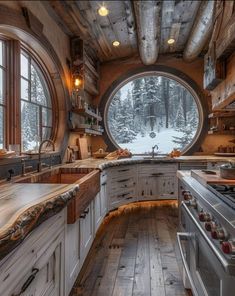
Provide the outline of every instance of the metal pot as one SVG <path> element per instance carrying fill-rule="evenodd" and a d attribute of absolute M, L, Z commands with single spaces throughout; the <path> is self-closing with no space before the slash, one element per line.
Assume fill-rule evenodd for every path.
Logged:
<path fill-rule="evenodd" d="M 235 179 L 235 167 L 233 166 L 230 165 L 232 164 L 224 164 L 220 166 L 220 177 L 227 179 Z"/>

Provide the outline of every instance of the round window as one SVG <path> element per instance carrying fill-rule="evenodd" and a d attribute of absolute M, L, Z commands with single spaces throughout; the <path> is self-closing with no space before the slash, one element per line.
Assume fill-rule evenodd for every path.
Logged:
<path fill-rule="evenodd" d="M 150 154 L 152 146 L 158 145 L 158 153 L 165 154 L 176 148 L 184 152 L 193 144 L 199 133 L 200 129 L 201 106 L 195 92 L 184 83 L 171 77 L 164 76 L 150 73 L 152 74 L 138 76 L 119 85 L 112 93 L 106 106 L 106 129 L 109 136 L 114 145 L 118 148 L 127 148 L 134 154 Z"/>

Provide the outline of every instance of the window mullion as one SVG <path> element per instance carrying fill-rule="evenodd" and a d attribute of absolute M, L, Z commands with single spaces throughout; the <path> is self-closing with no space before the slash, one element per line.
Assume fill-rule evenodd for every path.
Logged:
<path fill-rule="evenodd" d="M 8 71 L 7 95 L 6 102 L 8 112 L 7 113 L 7 121 L 8 125 L 7 130 L 7 146 L 10 144 L 21 144 L 20 120 L 20 42 L 17 40 L 10 40 L 8 44 L 9 45 L 8 50 L 8 57 L 7 61 Z"/>

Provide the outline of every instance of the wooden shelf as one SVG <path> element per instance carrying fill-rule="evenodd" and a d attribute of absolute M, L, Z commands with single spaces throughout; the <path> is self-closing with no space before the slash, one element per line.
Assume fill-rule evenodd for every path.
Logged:
<path fill-rule="evenodd" d="M 72 112 L 82 116 L 88 116 L 88 117 L 97 119 L 99 121 L 103 120 L 101 119 L 103 118 L 90 110 L 86 108 L 81 108 L 79 109 L 72 109 Z"/>
<path fill-rule="evenodd" d="M 225 135 L 231 135 L 235 134 L 235 130 L 220 130 L 212 131 L 214 130 L 210 130 L 209 129 L 208 134 L 212 134 Z"/>
<path fill-rule="evenodd" d="M 81 134 L 83 134 L 87 133 L 85 134 L 98 135 L 102 135 L 102 133 L 103 132 L 92 129 L 88 128 L 74 128 L 76 129 L 71 129 L 71 132 L 75 132 Z"/>
<path fill-rule="evenodd" d="M 235 112 L 229 111 L 227 112 L 214 112 L 209 114 L 208 117 L 209 118 L 220 118 L 231 117 L 235 117 Z"/>

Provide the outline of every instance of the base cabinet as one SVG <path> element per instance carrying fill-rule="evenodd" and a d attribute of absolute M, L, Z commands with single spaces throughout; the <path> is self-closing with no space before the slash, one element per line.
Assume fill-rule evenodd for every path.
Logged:
<path fill-rule="evenodd" d="M 138 200 L 142 201 L 146 200 L 167 199 L 176 199 L 177 197 L 178 183 L 176 175 L 176 172 L 178 168 L 177 164 L 158 164 L 154 165 L 140 165 L 138 171 L 139 171 L 138 176 Z"/>
<path fill-rule="evenodd" d="M 3 261 L 0 262 L 0 295 L 3 296 L 43 296 L 64 296 L 64 238 L 65 214 L 64 211 L 40 225 L 39 228 L 32 232 L 26 240 L 14 251 Z"/>

